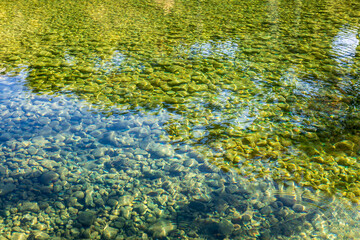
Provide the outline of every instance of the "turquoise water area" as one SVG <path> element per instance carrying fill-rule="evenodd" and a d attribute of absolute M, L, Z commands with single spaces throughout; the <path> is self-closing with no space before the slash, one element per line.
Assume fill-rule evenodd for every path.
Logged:
<path fill-rule="evenodd" d="M 359 61 L 359 31 L 360 5 L 358 1 L 278 1 L 190 1 L 184 0 L 80 1 L 4 0 L 0 5 L 0 239 L 359 239 L 360 158 Z"/>

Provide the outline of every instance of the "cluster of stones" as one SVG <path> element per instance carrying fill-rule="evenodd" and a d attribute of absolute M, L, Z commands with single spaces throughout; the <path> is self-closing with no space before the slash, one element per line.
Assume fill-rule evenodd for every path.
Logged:
<path fill-rule="evenodd" d="M 343 229 L 341 218 L 331 218 L 335 212 L 340 215 L 350 212 L 353 219 L 360 219 L 353 211 L 348 211 L 333 199 L 297 186 L 291 182 L 277 184 L 271 179 L 263 178 L 252 181 L 230 170 L 225 172 L 203 158 L 201 152 L 184 143 L 169 144 L 170 139 L 162 127 L 172 116 L 164 110 L 156 114 L 118 115 L 107 116 L 90 112 L 91 108 L 80 102 L 58 97 L 52 98 L 34 95 L 26 96 L 10 93 L 1 99 L 1 129 L 7 129 L 1 134 L 0 203 L 2 209 L 0 219 L 2 239 L 136 239 L 183 238 L 196 239 L 200 238 L 215 239 L 224 238 L 239 239 L 259 237 L 263 239 L 321 236 L 328 238 L 335 234 L 357 234 Z"/>

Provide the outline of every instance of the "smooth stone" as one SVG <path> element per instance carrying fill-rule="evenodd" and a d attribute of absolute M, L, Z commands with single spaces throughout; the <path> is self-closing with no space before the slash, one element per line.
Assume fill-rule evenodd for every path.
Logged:
<path fill-rule="evenodd" d="M 131 211 L 129 207 L 127 206 L 123 207 L 122 207 L 120 211 L 122 216 L 126 219 L 129 220 L 131 217 Z"/>
<path fill-rule="evenodd" d="M 183 165 L 186 167 L 191 167 L 195 165 L 196 163 L 197 162 L 193 159 L 188 159 L 184 161 Z"/>
<path fill-rule="evenodd" d="M 34 146 L 30 146 L 27 150 L 30 155 L 34 155 L 38 152 L 38 148 L 37 150 Z"/>
<path fill-rule="evenodd" d="M 118 229 L 111 227 L 109 227 L 109 226 L 105 228 L 103 232 L 103 238 L 106 240 L 108 240 L 115 239 L 115 238 L 117 235 L 119 231 Z"/>
<path fill-rule="evenodd" d="M 339 142 L 334 145 L 334 146 L 336 149 L 344 151 L 353 150 L 353 149 L 355 145 L 354 143 L 348 140 L 344 140 L 344 141 Z"/>
<path fill-rule="evenodd" d="M 53 160 L 50 160 L 46 159 L 41 161 L 41 166 L 50 170 L 53 170 L 55 166 L 56 167 L 59 166 L 59 163 Z M 53 155 L 53 157 L 58 157 L 55 155 Z"/>
<path fill-rule="evenodd" d="M 143 204 L 141 203 L 139 204 L 135 206 L 134 205 L 134 210 L 140 215 L 142 216 L 143 215 L 147 212 L 147 207 Z"/>
<path fill-rule="evenodd" d="M 39 179 L 42 184 L 46 185 L 50 185 L 52 183 L 56 182 L 59 178 L 59 174 L 55 173 L 57 172 L 51 171 L 50 171 L 43 173 L 40 177 L 40 179 Z"/>
<path fill-rule="evenodd" d="M 93 195 L 94 192 L 92 187 L 91 187 L 87 189 L 85 193 L 85 205 L 90 206 L 92 206 L 93 208 L 94 204 L 94 200 Z"/>
<path fill-rule="evenodd" d="M 33 231 L 31 235 L 29 236 L 33 238 L 30 239 L 41 240 L 46 240 L 50 238 L 50 237 L 47 233 L 37 230 L 38 231 Z"/>
<path fill-rule="evenodd" d="M 51 122 L 49 118 L 47 117 L 41 117 L 38 119 L 38 123 L 43 124 L 41 125 L 46 125 L 50 123 Z"/>
<path fill-rule="evenodd" d="M 119 145 L 117 139 L 116 140 L 116 135 L 114 131 L 110 131 L 105 133 L 100 137 L 100 142 L 104 144 L 108 144 L 112 145 L 117 146 Z"/>
<path fill-rule="evenodd" d="M 277 199 L 283 203 L 283 205 L 290 207 L 291 207 L 296 203 L 296 199 L 297 200 L 295 195 L 276 195 Z"/>
<path fill-rule="evenodd" d="M 111 198 L 107 200 L 107 205 L 109 205 L 111 207 L 116 207 L 118 205 L 118 201 L 115 199 Z"/>
<path fill-rule="evenodd" d="M 176 163 L 172 163 L 169 169 L 169 171 L 172 173 L 178 174 L 185 171 L 183 170 L 185 169 L 184 166 L 180 165 L 182 164 Z"/>
<path fill-rule="evenodd" d="M 149 227 L 149 230 L 154 238 L 165 238 L 171 231 L 175 230 L 176 226 L 171 222 L 167 220 L 160 220 L 158 221 Z"/>
<path fill-rule="evenodd" d="M 209 173 L 216 173 L 220 171 L 218 167 L 217 166 L 206 163 L 202 164 L 197 168 L 202 172 Z"/>
<path fill-rule="evenodd" d="M 4 196 L 13 191 L 16 189 L 16 185 L 12 183 L 7 183 L 5 184 L 1 184 L 0 187 L 0 196 Z"/>
<path fill-rule="evenodd" d="M 133 196 L 129 195 L 125 195 L 120 197 L 118 202 L 118 206 L 123 206 L 130 205 L 132 202 L 134 198 Z"/>
<path fill-rule="evenodd" d="M 222 220 L 218 223 L 219 232 L 224 235 L 226 236 L 231 234 L 234 230 L 234 226 L 233 225 L 229 220 L 224 219 Z"/>
<path fill-rule="evenodd" d="M 78 199 L 83 199 L 85 197 L 85 193 L 81 191 L 77 191 L 73 193 L 73 196 Z"/>
<path fill-rule="evenodd" d="M 7 175 L 8 173 L 8 168 L 3 166 L 0 166 L 0 175 Z"/>
<path fill-rule="evenodd" d="M 62 203 L 58 201 L 57 202 L 56 201 L 54 205 L 58 208 L 61 209 L 65 209 L 65 205 Z"/>
<path fill-rule="evenodd" d="M 96 216 L 95 215 L 92 211 L 83 211 L 85 212 L 81 212 L 78 216 L 78 220 L 83 226 L 88 227 L 92 225 L 95 221 Z"/>
<path fill-rule="evenodd" d="M 13 137 L 8 133 L 4 133 L 0 135 L 0 141 L 3 141 L 4 142 L 9 140 Z"/>
<path fill-rule="evenodd" d="M 174 151 L 171 145 L 167 145 L 156 143 L 155 143 L 151 146 L 149 147 L 149 151 L 154 155 L 157 157 L 161 158 L 162 157 L 170 157 L 174 155 Z"/>
<path fill-rule="evenodd" d="M 306 208 L 304 205 L 298 204 L 294 204 L 292 207 L 295 212 L 303 212 L 307 209 Z"/>
<path fill-rule="evenodd" d="M 38 212 L 40 209 L 38 205 L 38 203 L 34 202 L 24 202 L 20 208 L 20 211 L 23 212 L 29 211 L 32 212 Z"/>
<path fill-rule="evenodd" d="M 27 240 L 28 238 L 28 236 L 24 233 L 17 232 L 13 232 L 11 236 L 10 240 Z"/>
<path fill-rule="evenodd" d="M 105 148 L 97 148 L 92 151 L 92 155 L 97 158 L 103 157 L 105 152 Z"/>
<path fill-rule="evenodd" d="M 260 213 L 266 216 L 270 215 L 272 212 L 272 208 L 269 206 L 267 206 L 263 208 L 260 210 Z"/>

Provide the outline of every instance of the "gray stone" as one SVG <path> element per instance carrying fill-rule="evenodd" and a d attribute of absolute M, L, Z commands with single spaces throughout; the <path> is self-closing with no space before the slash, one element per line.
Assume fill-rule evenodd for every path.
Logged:
<path fill-rule="evenodd" d="M 118 205 L 118 201 L 116 199 L 110 198 L 109 200 L 108 198 L 107 205 L 109 205 L 111 207 L 116 207 Z"/>
<path fill-rule="evenodd" d="M 0 187 L 0 196 L 4 196 L 13 191 L 16 189 L 16 185 L 12 183 L 7 183 L 5 184 L 1 184 Z"/>
<path fill-rule="evenodd" d="M 34 147 L 35 146 L 30 146 L 27 151 L 29 151 L 27 152 L 31 155 L 35 155 L 38 151 L 39 150 Z"/>
<path fill-rule="evenodd" d="M 276 195 L 277 199 L 282 202 L 284 206 L 292 207 L 296 202 L 297 200 L 295 195 L 291 195 L 281 194 L 280 195 Z"/>
<path fill-rule="evenodd" d="M 25 233 L 15 232 L 13 232 L 11 236 L 10 240 L 26 240 L 28 237 Z"/>
<path fill-rule="evenodd" d="M 260 210 L 261 214 L 265 215 L 266 216 L 267 216 L 272 213 L 272 208 L 269 206 L 267 206 L 265 207 Z"/>
<path fill-rule="evenodd" d="M 53 183 L 59 179 L 59 175 L 55 172 L 53 171 L 49 171 L 44 173 L 40 176 L 40 181 L 42 184 L 49 185 L 52 183 Z"/>
<path fill-rule="evenodd" d="M 149 147 L 149 151 L 156 157 L 160 157 L 158 158 L 165 157 L 170 157 L 174 155 L 174 151 L 171 145 L 167 145 L 156 143 L 152 144 Z"/>
<path fill-rule="evenodd" d="M 306 208 L 304 205 L 298 204 L 294 204 L 292 207 L 295 212 L 303 212 L 307 209 Z"/>
<path fill-rule="evenodd" d="M 91 211 L 83 211 L 85 212 L 81 212 L 78 216 L 78 220 L 83 226 L 87 227 L 91 226 L 94 222 L 96 217 L 94 213 Z"/>
<path fill-rule="evenodd" d="M 140 203 L 140 204 L 134 206 L 134 210 L 140 215 L 142 216 L 143 215 L 147 212 L 147 208 L 144 204 Z"/>
<path fill-rule="evenodd" d="M 38 203 L 34 202 L 24 202 L 20 208 L 20 211 L 23 212 L 29 211 L 32 212 L 38 212 L 40 209 L 38 205 Z"/>
<path fill-rule="evenodd" d="M 119 145 L 117 139 L 116 140 L 116 135 L 114 131 L 108 131 L 110 132 L 106 132 L 100 136 L 100 140 L 99 141 L 104 144 L 109 144 L 114 146 L 118 146 Z"/>
<path fill-rule="evenodd" d="M 94 157 L 99 158 L 104 156 L 105 148 L 97 148 L 93 150 L 92 153 Z"/>
<path fill-rule="evenodd" d="M 224 235 L 229 235 L 233 232 L 234 228 L 233 224 L 228 220 L 224 219 L 222 220 L 218 223 L 219 232 Z"/>
<path fill-rule="evenodd" d="M 73 196 L 78 199 L 83 199 L 85 197 L 85 193 L 81 191 L 77 191 L 73 193 Z"/>
<path fill-rule="evenodd" d="M 0 142 L 3 141 L 4 142 L 9 140 L 13 137 L 8 133 L 4 133 L 0 135 Z"/>
<path fill-rule="evenodd" d="M 185 171 L 183 170 L 185 169 L 184 166 L 178 163 L 174 163 L 172 164 L 171 165 L 169 169 L 170 172 L 174 174 L 179 174 Z"/>
<path fill-rule="evenodd" d="M 116 237 L 119 230 L 115 228 L 111 227 L 109 227 L 109 226 L 105 228 L 103 232 L 103 238 L 106 240 L 116 239 L 114 238 Z"/>
<path fill-rule="evenodd" d="M 40 240 L 46 240 L 50 238 L 50 237 L 47 233 L 37 230 L 38 231 L 33 231 L 31 235 L 33 238 L 31 239 Z"/>
<path fill-rule="evenodd" d="M 160 220 L 158 221 L 149 227 L 149 229 L 152 234 L 154 238 L 165 238 L 171 231 L 175 230 L 176 226 L 171 222 L 167 220 Z"/>

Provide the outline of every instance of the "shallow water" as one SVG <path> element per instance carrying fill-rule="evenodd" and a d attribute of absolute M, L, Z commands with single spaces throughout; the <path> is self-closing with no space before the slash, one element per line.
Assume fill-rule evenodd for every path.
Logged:
<path fill-rule="evenodd" d="M 1 238 L 6 239 L 304 239 L 358 239 L 360 186 L 359 133 L 360 119 L 358 93 L 360 4 L 356 1 L 229 1 L 225 3 L 193 1 L 61 1 L 52 2 L 23 0 L 18 2 L 4 1 L 0 3 L 0 167 Z"/>

